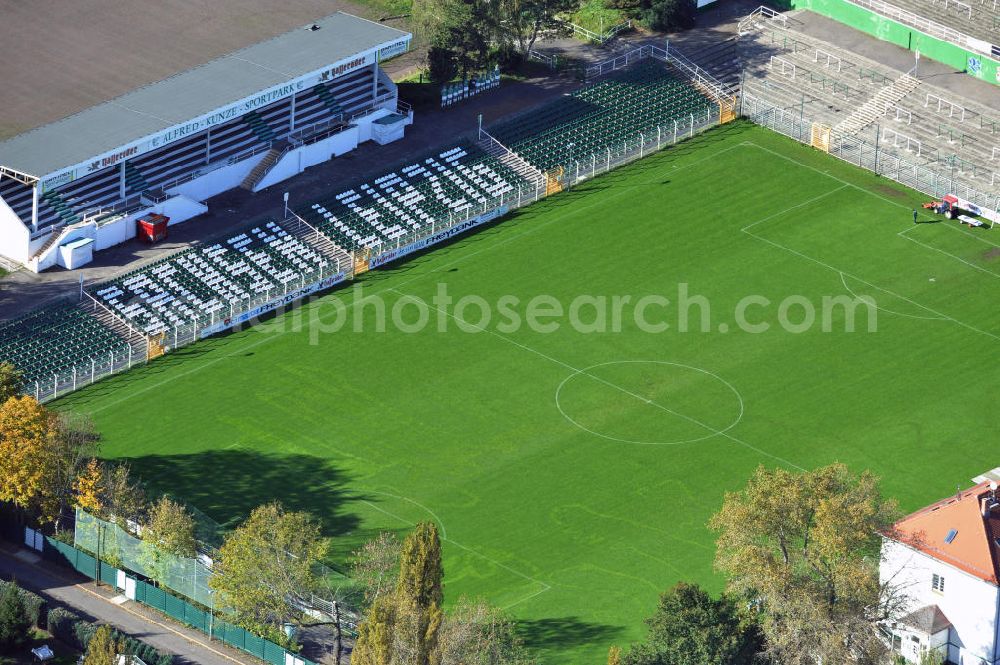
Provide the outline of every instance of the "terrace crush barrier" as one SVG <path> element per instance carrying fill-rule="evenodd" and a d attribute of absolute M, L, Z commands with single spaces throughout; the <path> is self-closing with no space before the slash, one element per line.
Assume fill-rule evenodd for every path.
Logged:
<path fill-rule="evenodd" d="M 991 212 L 1000 209 L 1000 196 L 982 192 L 956 180 L 950 173 L 944 173 L 926 166 L 915 164 L 887 152 L 878 145 L 878 127 L 868 129 L 856 135 L 841 133 L 802 115 L 798 110 L 792 112 L 756 94 L 741 93 L 741 115 L 754 123 L 824 151 L 836 157 L 928 195 L 939 198 L 950 193 Z"/>
<path fill-rule="evenodd" d="M 879 39 L 913 51 L 919 51 L 922 55 L 995 85 L 1000 85 L 1000 47 L 971 37 L 961 32 L 897 7 L 881 0 L 786 0 L 782 3 L 790 8 L 807 9 L 837 21 Z"/>

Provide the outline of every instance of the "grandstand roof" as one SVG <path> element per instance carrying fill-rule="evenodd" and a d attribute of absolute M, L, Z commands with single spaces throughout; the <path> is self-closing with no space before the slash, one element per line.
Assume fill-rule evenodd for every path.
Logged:
<path fill-rule="evenodd" d="M 304 26 L 213 60 L 205 64 L 136 90 L 63 119 L 27 132 L 0 143 L 0 164 L 41 177 L 51 174 L 206 114 L 227 105 L 349 58 L 408 37 L 408 33 L 344 13 L 336 13 L 313 22 L 320 28 L 313 31 Z"/>

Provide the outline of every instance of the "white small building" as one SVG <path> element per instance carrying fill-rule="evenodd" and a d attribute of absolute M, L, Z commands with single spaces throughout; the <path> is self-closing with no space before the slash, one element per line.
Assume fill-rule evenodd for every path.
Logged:
<path fill-rule="evenodd" d="M 884 536 L 880 569 L 881 582 L 897 590 L 903 598 L 901 617 L 889 626 L 894 649 L 912 663 L 918 661 L 922 652 L 934 650 L 948 663 L 959 665 L 995 665 L 999 663 L 998 634 L 1000 627 L 1000 588 L 998 566 L 1000 558 L 1000 507 L 995 484 L 984 482 L 903 518 L 895 526 L 894 532 Z"/>

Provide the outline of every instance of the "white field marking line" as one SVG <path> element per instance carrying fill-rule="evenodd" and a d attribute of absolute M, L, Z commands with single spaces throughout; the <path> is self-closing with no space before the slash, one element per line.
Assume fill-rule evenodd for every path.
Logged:
<path fill-rule="evenodd" d="M 938 316 L 924 316 L 900 312 L 883 307 L 878 305 L 874 298 L 870 296 L 861 296 L 854 292 L 847 284 L 845 274 L 841 271 L 840 276 L 844 289 L 856 299 L 862 302 L 867 302 L 876 309 L 890 314 L 920 320 L 936 320 L 945 321 L 945 318 Z"/>
<path fill-rule="evenodd" d="M 871 283 L 855 275 L 818 260 L 810 256 L 748 231 L 744 231 L 747 235 L 833 271 L 845 275 L 874 289 L 881 291 L 967 329 L 991 338 L 1000 341 L 1000 336 L 978 328 L 955 318 L 947 315 L 886 288 Z M 748 141 L 741 145 L 753 146 L 793 163 L 878 198 L 898 207 L 909 209 L 908 207 L 857 185 L 850 183 L 830 174 L 764 147 Z"/>
<path fill-rule="evenodd" d="M 617 194 L 606 196 L 588 205 L 568 211 L 549 220 L 536 225 L 523 232 L 504 239 L 458 258 L 426 273 L 422 273 L 400 283 L 396 287 L 402 287 L 425 277 L 436 273 L 482 253 L 504 245 L 580 212 L 596 206 L 629 192 L 630 188 L 625 187 Z M 178 379 L 191 375 L 224 360 L 278 338 L 287 333 L 296 331 L 283 331 L 273 333 L 261 340 L 235 350 L 184 372 L 170 376 L 145 388 L 128 392 L 121 398 L 86 413 L 93 415 L 124 402 L 134 397 L 159 388 Z M 751 144 L 740 143 L 720 150 L 687 165 L 692 166 L 712 159 L 726 152 Z M 360 301 L 353 301 L 346 307 L 349 309 L 372 298 L 385 294 L 394 289 L 390 287 L 369 295 Z M 326 319 L 320 315 L 316 320 L 322 324 Z"/>
<path fill-rule="evenodd" d="M 441 308 L 431 306 L 431 308 L 470 327 L 487 333 L 578 374 L 581 374 L 632 397 L 642 402 L 656 407 L 666 412 L 695 424 L 715 434 L 720 435 L 736 443 L 797 470 L 805 471 L 804 468 L 752 445 L 724 431 L 719 430 L 696 419 L 647 399 L 611 382 L 598 377 L 583 370 L 535 349 L 511 338 L 484 327 L 472 324 Z M 404 293 L 396 291 L 400 296 L 415 297 Z"/>
<path fill-rule="evenodd" d="M 994 272 L 981 267 L 945 250 L 939 248 L 911 237 L 903 232 L 899 232 L 898 236 L 913 242 L 921 246 L 947 256 L 968 266 L 974 269 L 996 278 L 1000 279 L 1000 274 Z"/>
<path fill-rule="evenodd" d="M 841 183 L 846 187 L 850 187 L 880 199 L 895 206 L 910 210 L 908 206 L 888 198 L 859 185 L 849 182 L 820 169 L 802 162 L 750 141 L 746 141 L 740 145 L 746 145 L 751 146 L 769 153 L 775 156 L 834 180 Z"/>
<path fill-rule="evenodd" d="M 796 204 L 767 216 L 748 225 L 741 228 L 741 231 L 749 233 L 747 230 L 752 227 L 788 213 L 792 211 L 809 205 L 823 199 L 847 188 L 850 185 L 844 184 L 827 192 L 813 197 L 803 202 Z"/>
<path fill-rule="evenodd" d="M 375 490 L 364 489 L 360 490 L 376 494 L 380 494 L 409 502 L 425 511 L 433 517 L 441 527 L 441 539 L 519 577 L 533 584 L 540 584 L 542 588 L 501 608 L 506 609 L 522 603 L 552 589 L 552 585 L 528 575 L 481 553 L 474 549 L 447 537 L 445 525 L 435 513 L 425 506 L 409 498 Z M 362 500 L 362 502 L 375 510 L 395 519 L 408 526 L 416 526 L 413 522 L 401 516 L 391 512 L 366 500 Z"/>
<path fill-rule="evenodd" d="M 1000 244 L 989 241 L 970 231 L 966 231 L 964 228 L 964 224 L 955 225 L 944 223 L 934 224 L 936 226 L 940 224 L 942 226 L 960 233 L 992 247 L 996 247 L 1000 248 Z M 898 233 L 897 235 L 903 236 L 918 227 L 917 225 L 911 225 Z"/>
<path fill-rule="evenodd" d="M 978 328 L 926 306 L 902 295 L 869 282 L 855 275 L 818 260 L 810 256 L 750 232 L 745 232 L 751 237 L 759 240 L 837 273 L 847 276 L 854 280 L 890 295 L 967 329 L 991 338 L 1000 341 L 1000 336 Z"/>
<path fill-rule="evenodd" d="M 739 405 L 739 411 L 735 419 L 723 429 L 716 432 L 711 432 L 701 437 L 675 441 L 664 441 L 660 442 L 632 440 L 611 436 L 590 429 L 576 421 L 566 413 L 561 404 L 560 394 L 564 386 L 572 379 L 581 374 L 573 372 L 565 378 L 556 389 L 555 398 L 556 406 L 560 413 L 565 419 L 578 428 L 590 434 L 622 443 L 653 446 L 662 445 L 681 445 L 699 442 L 708 439 L 732 429 L 742 420 L 744 413 L 744 401 L 741 394 L 732 384 L 713 372 L 697 367 L 668 361 L 646 360 L 624 360 L 600 363 L 584 368 L 583 372 L 588 372 L 596 368 L 610 365 L 623 364 L 656 364 L 683 368 L 699 372 L 712 378 L 719 382 L 729 389 L 736 398 Z M 650 400 L 645 400 L 649 405 L 654 403 Z"/>

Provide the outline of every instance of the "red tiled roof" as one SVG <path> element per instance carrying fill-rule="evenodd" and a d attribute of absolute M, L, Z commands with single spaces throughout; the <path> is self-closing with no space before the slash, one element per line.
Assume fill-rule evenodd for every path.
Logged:
<path fill-rule="evenodd" d="M 1000 535 L 1000 504 L 994 507 L 995 501 L 987 481 L 942 500 L 905 517 L 895 524 L 895 532 L 887 535 L 892 538 L 994 585 L 1000 585 L 1000 574 L 997 566 L 1000 550 L 997 540 Z M 954 529 L 955 533 L 949 542 L 945 541 Z M 987 516 L 983 516 L 984 507 L 988 507 Z M 995 494 L 1000 498 L 1000 490 Z"/>

